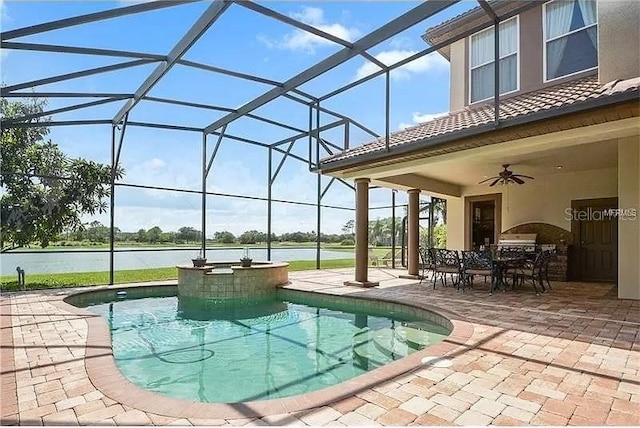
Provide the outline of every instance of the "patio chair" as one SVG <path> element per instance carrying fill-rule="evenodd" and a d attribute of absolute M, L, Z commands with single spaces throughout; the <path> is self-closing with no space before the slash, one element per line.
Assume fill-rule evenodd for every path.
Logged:
<path fill-rule="evenodd" d="M 498 252 L 497 254 L 499 258 L 508 259 L 513 259 L 513 261 L 506 264 L 506 268 L 503 274 L 505 278 L 512 278 L 512 287 L 515 287 L 517 280 L 517 276 L 527 259 L 527 254 L 525 251 L 525 247 L 521 246 L 503 246 L 498 248 Z"/>
<path fill-rule="evenodd" d="M 368 251 L 368 265 L 370 266 L 374 266 L 378 267 L 379 265 L 379 258 L 375 253 L 373 249 L 374 248 L 369 248 Z"/>
<path fill-rule="evenodd" d="M 384 255 L 381 259 L 385 266 L 386 267 L 392 266 L 392 262 L 395 258 L 396 262 L 397 262 L 401 260 L 402 254 L 402 249 L 396 249 L 395 254 L 391 251 L 390 251 Z M 395 264 L 398 265 L 398 263 Z"/>
<path fill-rule="evenodd" d="M 420 283 L 427 278 L 427 275 L 430 271 L 431 275 L 431 279 L 433 283 L 433 287 L 435 290 L 435 262 L 433 250 L 432 248 L 420 247 L 419 251 L 421 262 L 421 266 Z"/>
<path fill-rule="evenodd" d="M 493 274 L 491 255 L 489 249 L 484 251 L 463 251 L 462 254 L 463 290 L 466 285 L 473 287 L 473 281 L 475 276 L 483 276 L 486 284 L 487 276 L 492 278 Z"/>
<path fill-rule="evenodd" d="M 529 260 L 526 261 L 516 269 L 516 275 L 515 280 L 523 285 L 525 281 L 529 281 L 532 285 L 537 295 L 539 294 L 537 284 L 539 284 L 543 294 L 546 290 L 545 286 L 543 282 L 545 273 L 544 270 L 546 256 L 544 251 L 537 253 L 533 261 Z"/>
<path fill-rule="evenodd" d="M 542 275 L 547 285 L 547 288 L 551 289 L 551 287 L 550 282 L 548 277 L 549 265 L 551 260 L 556 258 L 557 255 L 556 250 L 544 250 L 543 253 L 544 258 L 543 271 Z"/>
<path fill-rule="evenodd" d="M 435 277 L 439 276 L 443 286 L 447 286 L 447 280 L 446 276 L 450 275 L 452 283 L 459 289 L 462 274 L 460 258 L 457 251 L 444 249 L 435 249 Z"/>

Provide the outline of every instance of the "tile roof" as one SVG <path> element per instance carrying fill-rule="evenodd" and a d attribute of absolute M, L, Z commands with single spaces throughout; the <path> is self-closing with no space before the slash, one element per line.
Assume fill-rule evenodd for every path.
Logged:
<path fill-rule="evenodd" d="M 531 92 L 522 94 L 500 101 L 500 122 L 527 116 L 537 112 L 548 111 L 606 97 L 623 92 L 633 91 L 637 92 L 640 85 L 640 77 L 620 82 L 616 81 L 602 85 L 598 83 L 597 74 Z M 403 146 L 450 134 L 455 139 L 455 133 L 493 123 L 494 119 L 493 101 L 484 104 L 465 108 L 403 130 L 390 134 L 389 145 L 391 149 L 398 146 Z M 329 166 L 333 162 L 354 158 L 366 154 L 385 151 L 385 138 L 381 137 L 374 141 L 326 158 L 321 160 L 321 166 Z"/>

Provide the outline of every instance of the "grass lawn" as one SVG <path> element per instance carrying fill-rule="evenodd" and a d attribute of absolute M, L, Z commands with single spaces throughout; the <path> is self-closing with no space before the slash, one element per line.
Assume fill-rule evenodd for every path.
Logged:
<path fill-rule="evenodd" d="M 108 284 L 109 279 L 109 272 L 90 272 L 26 275 L 26 289 L 39 289 L 73 287 Z M 177 269 L 174 267 L 128 270 L 115 271 L 115 283 L 122 283 L 154 281 L 177 279 Z M 321 262 L 321 268 L 331 268 L 354 267 L 354 259 L 338 259 L 336 260 L 325 260 Z M 0 276 L 0 286 L 3 291 L 19 290 L 16 275 L 10 276 Z M 289 271 L 295 271 L 315 269 L 315 260 L 290 262 Z"/>

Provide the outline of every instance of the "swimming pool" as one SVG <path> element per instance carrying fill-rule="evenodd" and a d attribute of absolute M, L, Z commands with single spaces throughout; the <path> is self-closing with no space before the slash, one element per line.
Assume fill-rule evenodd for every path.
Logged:
<path fill-rule="evenodd" d="M 223 302 L 179 298 L 165 289 L 161 292 L 146 291 L 146 296 L 137 296 L 130 291 L 130 298 L 118 299 L 112 290 L 109 296 L 86 296 L 75 303 L 103 316 L 110 328 L 114 356 L 117 366 L 127 379 L 141 387 L 166 396 L 209 403 L 231 403 L 279 398 L 306 393 L 334 385 L 401 358 L 445 338 L 451 329 L 421 316 L 419 311 L 400 305 L 391 306 L 363 300 L 331 296 L 315 297 L 310 293 L 281 290 L 273 298 Z"/>

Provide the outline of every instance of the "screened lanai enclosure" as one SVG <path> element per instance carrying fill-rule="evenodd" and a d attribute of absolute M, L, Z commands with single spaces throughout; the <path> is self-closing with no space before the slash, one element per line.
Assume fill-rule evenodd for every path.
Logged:
<path fill-rule="evenodd" d="M 1 119 L 3 129 L 49 126 L 53 142 L 69 146 L 71 154 L 126 167 L 123 179 L 111 178 L 108 215 L 103 218 L 109 229 L 108 247 L 92 250 L 66 250 L 70 259 L 88 251 L 108 257 L 109 283 L 114 284 L 114 272 L 124 268 L 116 255 L 132 256 L 140 249 L 116 247 L 114 234 L 124 219 L 135 225 L 136 209 L 119 209 L 119 202 L 139 199 L 142 209 L 149 198 L 168 207 L 183 205 L 198 212 L 199 222 L 187 224 L 201 231 L 199 247 L 190 249 L 208 255 L 207 240 L 214 232 L 229 229 L 222 219 L 231 217 L 266 232 L 266 259 L 274 258 L 272 236 L 275 230 L 313 229 L 316 237 L 315 266 L 321 268 L 321 235 L 355 218 L 354 183 L 317 173 L 320 160 L 371 141 L 384 141 L 388 149 L 390 136 L 401 121 L 405 102 L 413 110 L 414 122 L 400 127 L 419 124 L 418 112 L 426 99 L 438 99 L 440 111 L 448 109 L 448 91 L 429 77 L 432 72 L 448 73 L 448 65 L 437 51 L 480 30 L 494 26 L 536 3 L 528 1 L 498 17 L 492 7 L 496 2 L 477 1 L 374 2 L 316 3 L 311 7 L 286 2 L 204 1 L 183 0 L 135 3 L 83 2 L 56 3 L 5 2 L 2 19 L 3 99 L 47 99 L 48 107 L 40 114 Z M 407 246 L 405 220 L 408 196 L 402 190 L 372 186 L 370 218 L 393 217 L 390 244 L 393 254 Z M 440 23 L 479 5 L 485 10 L 483 23 L 430 47 L 420 38 L 426 28 Z M 427 245 L 432 245 L 436 198 L 422 200 L 421 226 L 426 228 Z M 348 24 L 337 24 L 322 11 L 324 5 L 338 9 Z M 265 34 L 270 25 L 275 25 L 281 37 Z M 171 169 L 172 161 L 186 164 L 183 170 Z M 20 249 L 20 256 L 45 252 Z M 499 53 L 499 39 L 495 31 L 494 52 Z M 494 71 L 494 87 L 499 89 L 499 73 Z M 498 119 L 498 96 L 495 90 L 495 112 Z M 295 53 L 299 46 L 313 55 Z M 398 97 L 394 89 L 410 93 Z"/>

